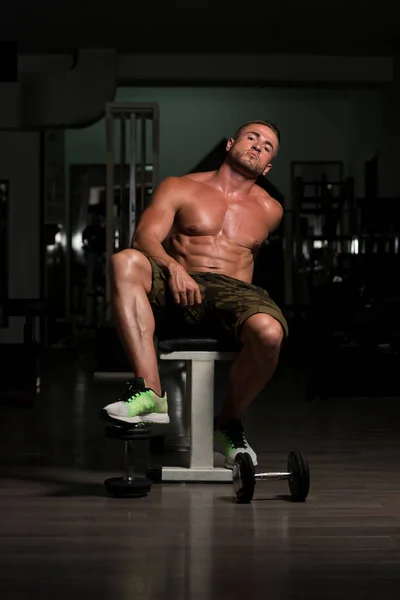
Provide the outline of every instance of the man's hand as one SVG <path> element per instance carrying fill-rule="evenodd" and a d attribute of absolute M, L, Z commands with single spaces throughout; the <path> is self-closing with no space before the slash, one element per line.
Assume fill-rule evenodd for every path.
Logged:
<path fill-rule="evenodd" d="M 170 266 L 168 270 L 169 272 L 169 285 L 176 303 L 183 306 L 191 306 L 202 303 L 201 293 L 198 285 L 182 266 L 177 263 Z"/>

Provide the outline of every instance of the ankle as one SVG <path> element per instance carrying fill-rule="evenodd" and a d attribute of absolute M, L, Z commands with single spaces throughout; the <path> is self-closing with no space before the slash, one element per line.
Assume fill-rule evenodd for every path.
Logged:
<path fill-rule="evenodd" d="M 151 390 L 161 397 L 163 392 L 162 393 L 161 384 L 159 380 L 160 379 L 154 379 L 139 375 L 135 374 L 136 378 L 143 379 L 145 387 Z"/>
<path fill-rule="evenodd" d="M 147 384 L 147 386 L 153 390 L 159 397 L 162 397 L 163 393 L 160 383 L 154 382 L 153 384 L 150 380 Z"/>
<path fill-rule="evenodd" d="M 215 417 L 214 420 L 214 429 L 221 429 L 227 426 L 231 421 L 235 421 L 240 420 L 235 416 L 231 415 L 227 414 L 227 415 L 222 414 L 220 415 Z"/>

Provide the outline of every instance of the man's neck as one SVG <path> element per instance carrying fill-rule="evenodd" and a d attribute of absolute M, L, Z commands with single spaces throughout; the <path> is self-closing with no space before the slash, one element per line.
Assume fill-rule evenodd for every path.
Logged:
<path fill-rule="evenodd" d="M 251 178 L 247 177 L 238 171 L 233 169 L 231 165 L 226 160 L 216 172 L 215 170 L 214 183 L 226 194 L 246 194 L 250 192 L 255 183 L 256 179 L 255 177 Z"/>

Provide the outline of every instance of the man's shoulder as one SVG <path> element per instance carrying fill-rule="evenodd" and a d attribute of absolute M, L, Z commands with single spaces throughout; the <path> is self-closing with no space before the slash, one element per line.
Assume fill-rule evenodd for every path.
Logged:
<path fill-rule="evenodd" d="M 257 185 L 257 191 L 256 189 L 257 198 L 267 210 L 275 213 L 282 214 L 283 210 L 281 203 L 274 198 L 264 189 Z"/>
<path fill-rule="evenodd" d="M 210 176 L 213 172 L 201 172 L 199 173 L 189 173 L 184 175 L 178 176 L 170 176 L 165 178 L 162 182 L 163 186 L 167 187 L 181 187 L 193 185 L 194 182 L 205 182 Z"/>
<path fill-rule="evenodd" d="M 179 176 L 168 176 L 161 180 L 160 185 L 161 186 L 166 188 L 167 187 L 173 187 L 178 186 L 182 183 L 183 177 Z"/>
<path fill-rule="evenodd" d="M 198 172 L 190 173 L 184 176 L 184 179 L 189 182 L 195 182 L 204 183 L 208 181 L 215 173 L 215 171 L 205 171 L 203 172 Z"/>

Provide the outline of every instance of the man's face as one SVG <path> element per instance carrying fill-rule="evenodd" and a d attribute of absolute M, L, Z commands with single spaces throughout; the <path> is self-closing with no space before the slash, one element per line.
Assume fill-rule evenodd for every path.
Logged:
<path fill-rule="evenodd" d="M 235 168 L 243 173 L 251 177 L 256 177 L 260 175 L 266 175 L 272 166 L 271 162 L 278 149 L 278 140 L 276 134 L 268 127 L 263 125 L 255 124 L 248 126 L 242 130 L 236 140 L 232 138 L 228 141 L 226 149 L 228 153 L 228 159 Z"/>

